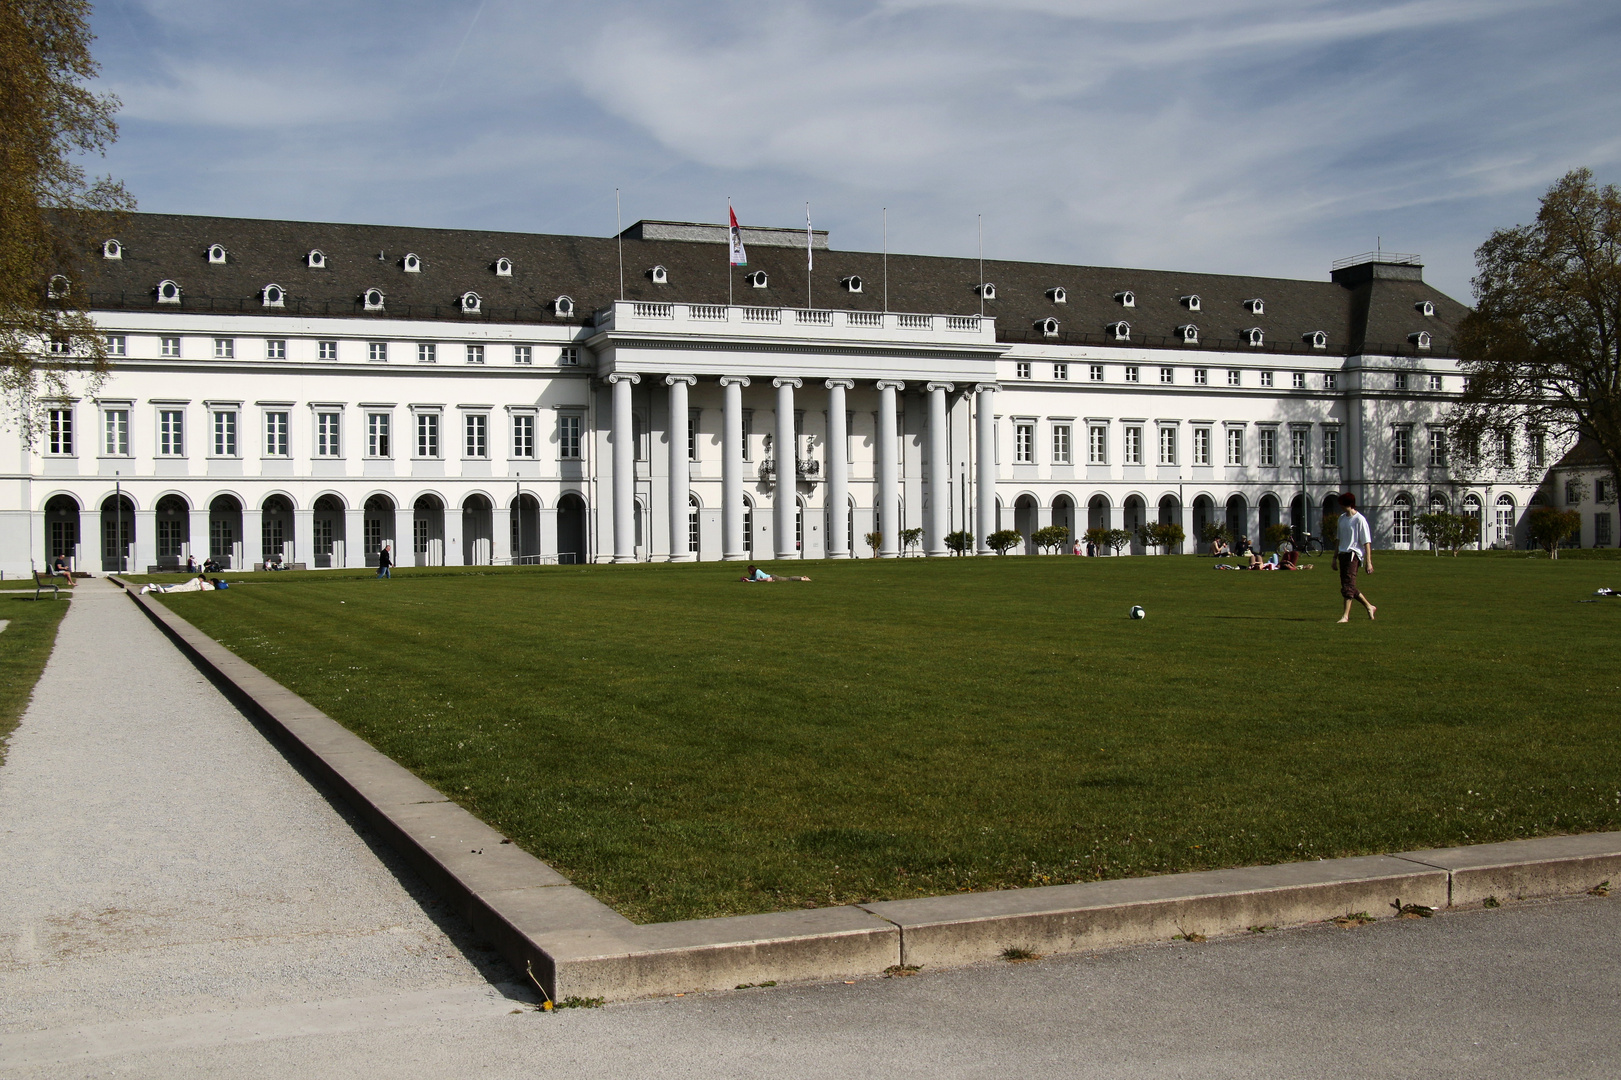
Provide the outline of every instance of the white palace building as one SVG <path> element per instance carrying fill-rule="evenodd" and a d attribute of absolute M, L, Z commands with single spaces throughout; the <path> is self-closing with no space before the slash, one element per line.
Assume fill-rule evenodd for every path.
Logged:
<path fill-rule="evenodd" d="M 83 571 L 164 566 L 210 555 L 243 569 L 274 555 L 312 567 L 373 566 L 384 543 L 402 565 L 834 558 L 900 555 L 900 530 L 922 528 L 921 554 L 945 555 L 947 534 L 969 530 L 981 552 L 992 530 L 1181 523 L 1193 552 L 1201 525 L 1216 519 L 1255 539 L 1279 520 L 1313 532 L 1341 489 L 1356 492 L 1383 548 L 1416 545 L 1412 519 L 1433 506 L 1481 516 L 1485 544 L 1523 543 L 1522 517 L 1537 489 L 1511 459 L 1545 451 L 1523 432 L 1455 470 L 1439 420 L 1462 384 L 1449 345 L 1464 306 L 1425 284 L 1416 258 L 1381 254 L 1343 261 L 1324 282 L 1013 262 L 842 252 L 818 232 L 809 282 L 803 230 L 743 229 L 750 263 L 731 271 L 723 227 L 643 220 L 616 237 L 598 238 L 135 214 L 89 252 L 79 280 L 113 353 L 112 374 L 92 395 L 59 403 L 33 447 L 12 436 L 0 474 L 0 569 L 14 576 L 63 554 Z"/>

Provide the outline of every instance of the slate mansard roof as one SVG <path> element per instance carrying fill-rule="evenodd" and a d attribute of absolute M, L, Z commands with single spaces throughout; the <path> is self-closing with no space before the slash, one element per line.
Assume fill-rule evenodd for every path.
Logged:
<path fill-rule="evenodd" d="M 620 295 L 617 238 L 281 221 L 142 213 L 129 215 L 107 238 L 119 241 L 121 258 L 105 259 L 98 242 L 81 267 L 94 309 L 516 322 L 582 326 Z M 1341 269 L 1329 282 L 1026 262 L 985 261 L 984 278 L 996 287 L 983 312 L 996 319 L 998 340 L 1014 343 L 1187 347 L 1178 328 L 1196 325 L 1200 348 L 1268 352 L 1450 356 L 1451 337 L 1467 307 L 1425 284 L 1418 265 L 1370 262 Z M 623 234 L 625 300 L 725 304 L 728 297 L 728 265 L 720 226 L 695 226 L 684 235 L 713 235 L 715 240 L 642 238 L 671 233 L 637 224 Z M 889 254 L 888 311 L 968 315 L 980 312 L 978 261 L 971 259 Z M 823 248 L 819 236 L 810 307 L 876 311 L 884 309 L 884 256 Z M 807 301 L 804 249 L 767 242 L 749 245 L 749 267 L 735 271 L 732 296 L 737 304 L 798 308 Z M 168 279 L 182 289 L 179 305 L 157 303 L 157 286 Z M 284 307 L 263 307 L 260 293 L 271 283 L 285 290 Z M 384 294 L 383 310 L 367 313 L 362 298 L 372 288 Z M 481 299 L 479 314 L 463 314 L 458 300 L 470 291 Z M 1117 341 L 1109 328 L 1122 319 L 1130 325 L 1130 342 Z M 562 295 L 574 300 L 573 315 L 558 315 L 553 303 Z M 755 289 L 744 278 L 755 270 L 767 273 L 768 287 Z M 1260 328 L 1265 345 L 1253 349 L 1244 338 L 1250 328 Z M 1327 334 L 1327 349 L 1314 349 L 1307 339 L 1318 330 Z M 325 255 L 325 269 L 307 265 L 312 249 Z M 1044 335 L 1040 322 L 1057 318 L 1057 336 Z M 212 245 L 224 247 L 225 262 L 210 263 Z M 650 270 L 665 267 L 667 284 L 654 283 Z M 421 260 L 418 273 L 404 269 L 408 254 Z M 511 260 L 510 277 L 496 273 L 500 259 Z M 861 277 L 862 292 L 851 292 L 843 282 Z M 1246 304 L 1259 298 L 1263 312 L 1253 315 Z M 1418 334 L 1428 334 L 1429 349 L 1419 348 Z M 1188 310 L 1189 296 L 1199 297 L 1199 310 Z"/>

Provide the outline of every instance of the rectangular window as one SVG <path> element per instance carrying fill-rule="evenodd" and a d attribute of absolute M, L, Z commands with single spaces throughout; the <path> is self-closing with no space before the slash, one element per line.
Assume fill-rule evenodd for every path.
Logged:
<path fill-rule="evenodd" d="M 535 454 L 534 440 L 535 418 L 533 414 L 522 413 L 513 415 L 513 458 L 533 458 Z"/>
<path fill-rule="evenodd" d="M 391 458 L 391 414 L 384 412 L 367 413 L 367 456 L 373 458 Z"/>
<path fill-rule="evenodd" d="M 1262 467 L 1272 468 L 1277 466 L 1277 429 L 1268 427 L 1259 429 L 1259 462 Z"/>
<path fill-rule="evenodd" d="M 106 335 L 106 342 L 108 356 L 122 357 L 127 355 L 127 338 L 123 335 Z"/>
<path fill-rule="evenodd" d="M 487 441 L 489 416 L 482 413 L 469 413 L 464 415 L 464 453 L 467 458 L 480 459 L 488 456 L 488 445 Z"/>
<path fill-rule="evenodd" d="M 1124 429 L 1124 464 L 1131 466 L 1139 466 L 1143 464 L 1143 428 L 1135 426 L 1129 426 Z"/>
<path fill-rule="evenodd" d="M 1335 390 L 1337 385 L 1336 375 L 1332 373 L 1325 373 L 1323 388 L 1329 391 Z"/>
<path fill-rule="evenodd" d="M 160 355 L 165 358 L 177 358 L 181 356 L 180 337 L 163 336 L 160 342 Z"/>
<path fill-rule="evenodd" d="M 558 419 L 558 434 L 559 458 L 567 460 L 577 460 L 581 458 L 581 417 L 576 414 L 561 414 Z"/>
<path fill-rule="evenodd" d="M 48 410 L 47 439 L 47 452 L 52 455 L 61 456 L 70 456 L 74 455 L 73 432 L 73 415 L 71 409 L 62 408 Z"/>
<path fill-rule="evenodd" d="M 237 412 L 233 409 L 228 410 L 214 410 L 212 414 L 213 426 L 213 457 L 237 457 Z"/>
<path fill-rule="evenodd" d="M 1209 466 L 1211 462 L 1211 431 L 1207 428 L 1194 428 L 1193 433 L 1193 465 L 1198 466 Z"/>
<path fill-rule="evenodd" d="M 1527 432 L 1530 446 L 1533 464 L 1540 467 L 1546 465 L 1546 435 L 1542 430 L 1532 429 Z"/>
<path fill-rule="evenodd" d="M 234 358 L 234 339 L 226 338 L 214 338 L 214 358 L 219 359 L 225 359 Z"/>
<path fill-rule="evenodd" d="M 72 353 L 73 349 L 69 338 L 65 336 L 57 336 L 53 335 L 50 341 L 49 351 L 53 354 L 58 355 L 64 355 Z"/>
<path fill-rule="evenodd" d="M 1194 371 L 1194 385 L 1208 385 L 1208 369 L 1202 368 L 1196 368 Z"/>
<path fill-rule="evenodd" d="M 1020 361 L 1016 363 L 1016 378 L 1021 379 L 1031 379 L 1031 366 L 1030 362 Z"/>
<path fill-rule="evenodd" d="M 1034 462 L 1033 450 L 1034 438 L 1034 425 L 1029 423 L 1020 423 L 1015 425 L 1015 462 L 1021 464 L 1029 464 Z"/>
<path fill-rule="evenodd" d="M 426 364 L 436 363 L 437 357 L 437 346 L 433 343 L 419 343 L 417 347 L 418 357 L 418 362 Z"/>
<path fill-rule="evenodd" d="M 1055 380 L 1068 381 L 1068 363 L 1055 363 L 1053 366 L 1053 376 Z"/>
<path fill-rule="evenodd" d="M 1582 500 L 1582 489 L 1580 481 L 1574 479 L 1566 480 L 1565 491 L 1565 503 L 1568 505 L 1578 505 Z"/>
<path fill-rule="evenodd" d="M 1428 455 L 1429 465 L 1433 467 L 1440 467 L 1445 465 L 1445 434 L 1443 430 L 1432 429 L 1428 433 Z"/>
<path fill-rule="evenodd" d="M 1092 465 L 1107 465 L 1107 427 L 1103 425 L 1090 425 L 1088 435 L 1088 463 Z"/>
<path fill-rule="evenodd" d="M 1595 501 L 1601 504 L 1607 504 L 1615 501 L 1615 493 L 1613 481 L 1609 479 L 1597 479 L 1595 483 Z"/>
<path fill-rule="evenodd" d="M 1101 364 L 1091 364 L 1089 367 L 1089 379 L 1092 381 L 1104 381 L 1104 366 Z"/>
<path fill-rule="evenodd" d="M 1300 428 L 1295 428 L 1290 430 L 1290 464 L 1297 467 L 1304 466 L 1309 462 L 1308 430 Z"/>
<path fill-rule="evenodd" d="M 322 361 L 335 361 L 338 359 L 337 352 L 337 341 L 333 340 L 320 340 L 318 343 L 318 359 Z"/>
<path fill-rule="evenodd" d="M 159 454 L 163 456 L 184 456 L 184 414 L 182 410 L 170 410 L 166 409 L 159 412 Z"/>
<path fill-rule="evenodd" d="M 272 360 L 285 360 L 287 355 L 285 339 L 266 339 L 266 358 Z"/>
<path fill-rule="evenodd" d="M 1071 465 L 1071 439 L 1072 429 L 1071 424 L 1065 424 L 1055 424 L 1052 429 L 1053 449 L 1053 463 L 1059 465 Z"/>
<path fill-rule="evenodd" d="M 266 434 L 265 453 L 266 457 L 287 457 L 290 453 L 289 435 L 290 423 L 290 413 L 283 411 L 272 411 L 265 413 L 265 428 Z"/>
<path fill-rule="evenodd" d="M 1394 375 L 1394 389 L 1398 391 L 1404 391 L 1408 389 L 1408 374 L 1405 372 L 1396 372 Z"/>
<path fill-rule="evenodd" d="M 1338 467 L 1339 432 L 1337 428 L 1328 428 L 1323 431 L 1323 466 L 1328 467 Z"/>
<path fill-rule="evenodd" d="M 108 409 L 103 412 L 104 434 L 103 452 L 105 456 L 118 457 L 129 456 L 129 411 L 125 409 Z"/>
<path fill-rule="evenodd" d="M 751 460 L 752 424 L 752 409 L 745 409 L 742 416 L 741 435 L 742 442 L 741 453 L 743 460 L 747 461 Z"/>
<path fill-rule="evenodd" d="M 1227 449 L 1226 462 L 1228 466 L 1243 466 L 1244 433 L 1242 428 L 1233 427 L 1227 429 L 1226 437 Z"/>
<path fill-rule="evenodd" d="M 1170 367 L 1161 367 L 1159 370 L 1159 379 L 1162 384 L 1170 384 L 1174 383 L 1174 369 Z"/>
<path fill-rule="evenodd" d="M 559 357 L 559 364 L 565 366 L 577 366 L 579 363 L 579 352 L 577 347 L 565 347 L 561 349 Z"/>
<path fill-rule="evenodd" d="M 699 510 L 697 506 L 689 502 L 688 515 L 688 552 L 699 552 L 700 538 L 700 523 Z"/>
<path fill-rule="evenodd" d="M 689 461 L 699 461 L 699 424 L 701 409 L 689 409 L 688 413 L 687 434 L 687 456 Z"/>
<path fill-rule="evenodd" d="M 341 412 L 317 412 L 316 417 L 316 456 L 326 458 L 335 458 L 341 456 L 340 432 Z"/>
<path fill-rule="evenodd" d="M 440 454 L 440 414 L 436 412 L 423 412 L 416 415 L 416 457 L 421 458 L 438 458 Z"/>
<path fill-rule="evenodd" d="M 1127 366 L 1125 369 L 1125 381 L 1129 383 L 1138 383 L 1140 380 L 1140 369 L 1136 366 Z"/>
<path fill-rule="evenodd" d="M 1505 466 L 1513 464 L 1513 447 L 1512 436 L 1508 431 L 1497 432 L 1497 449 L 1499 462 Z"/>
<path fill-rule="evenodd" d="M 1163 466 L 1173 466 L 1177 464 L 1177 428 L 1170 426 L 1162 426 L 1159 430 L 1159 464 Z"/>
<path fill-rule="evenodd" d="M 533 358 L 533 347 L 529 345 L 518 345 L 514 347 L 514 363 L 522 365 L 531 365 Z"/>
<path fill-rule="evenodd" d="M 481 344 L 470 344 L 466 346 L 466 362 L 469 364 L 479 364 L 481 365 L 485 363 L 485 346 Z"/>
<path fill-rule="evenodd" d="M 1265 388 L 1269 388 L 1274 386 L 1274 372 L 1268 370 L 1260 372 L 1260 385 Z"/>
<path fill-rule="evenodd" d="M 1594 540 L 1595 546 L 1608 547 L 1613 544 L 1611 513 L 1602 512 L 1594 514 Z"/>
<path fill-rule="evenodd" d="M 1291 379 L 1291 387 L 1294 389 L 1304 389 L 1306 386 L 1306 376 L 1304 372 L 1293 372 Z"/>
<path fill-rule="evenodd" d="M 1237 369 L 1229 369 L 1227 373 L 1227 385 L 1236 387 L 1241 385 L 1241 372 Z"/>
<path fill-rule="evenodd" d="M 388 343 L 375 341 L 368 343 L 368 350 L 369 360 L 375 362 L 387 362 L 388 358 Z"/>
<path fill-rule="evenodd" d="M 1431 374 L 1428 380 L 1430 392 L 1440 392 L 1443 388 L 1443 383 L 1442 376 L 1437 374 Z"/>

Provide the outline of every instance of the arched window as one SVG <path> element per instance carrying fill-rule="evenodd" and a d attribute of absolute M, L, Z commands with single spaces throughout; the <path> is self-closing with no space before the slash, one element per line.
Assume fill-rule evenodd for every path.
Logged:
<path fill-rule="evenodd" d="M 798 499 L 796 503 L 795 528 L 796 542 L 796 551 L 803 554 L 804 548 L 804 513 L 805 507 L 803 499 Z"/>
<path fill-rule="evenodd" d="M 1495 511 L 1495 539 L 1497 543 L 1512 547 L 1514 542 L 1515 504 L 1513 497 L 1505 493 L 1497 497 Z"/>
<path fill-rule="evenodd" d="M 700 507 L 699 501 L 695 495 L 689 495 L 688 524 L 688 551 L 695 554 L 699 551 L 700 541 L 700 519 L 699 515 Z"/>
<path fill-rule="evenodd" d="M 1411 546 L 1413 539 L 1413 511 L 1411 498 L 1405 494 L 1398 494 L 1394 501 L 1392 519 L 1393 542 L 1398 545 Z"/>
<path fill-rule="evenodd" d="M 1441 494 L 1437 492 L 1432 492 L 1429 501 L 1429 512 L 1434 514 L 1447 513 L 1448 505 L 1446 498 Z"/>

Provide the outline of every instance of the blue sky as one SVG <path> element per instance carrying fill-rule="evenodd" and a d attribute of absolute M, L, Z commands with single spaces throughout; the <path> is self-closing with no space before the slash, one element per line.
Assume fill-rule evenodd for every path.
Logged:
<path fill-rule="evenodd" d="M 1323 278 L 1332 259 L 1382 246 L 1424 255 L 1430 282 L 1468 300 L 1473 250 L 1491 229 L 1531 219 L 1539 193 L 1567 169 L 1587 164 L 1605 181 L 1621 180 L 1621 5 L 1610 2 L 1443 0 L 1337 1 L 1012 0 L 998 4 L 921 0 L 786 3 L 491 0 L 99 0 L 95 20 L 104 86 L 123 98 L 121 138 L 105 163 L 150 211 L 611 235 L 615 187 L 622 189 L 624 217 L 720 221 L 729 195 L 746 225 L 802 224 L 806 199 L 836 248 L 877 250 L 887 205 L 891 251 L 973 256 L 980 213 L 988 257 Z"/>

